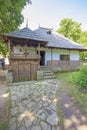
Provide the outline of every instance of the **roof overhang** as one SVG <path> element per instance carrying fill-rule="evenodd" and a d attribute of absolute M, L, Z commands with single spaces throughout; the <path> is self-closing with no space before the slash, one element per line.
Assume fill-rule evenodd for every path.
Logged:
<path fill-rule="evenodd" d="M 28 46 L 38 46 L 39 43 L 41 47 L 42 45 L 42 47 L 46 45 L 48 41 L 39 40 L 27 38 L 22 38 L 11 36 L 5 35 L 1 35 L 1 39 L 3 40 L 6 45 L 9 40 L 10 40 L 12 45 L 15 46 L 15 45 L 19 45 L 24 46 L 26 43 L 27 45 Z"/>
<path fill-rule="evenodd" d="M 58 47 L 49 46 L 45 46 L 45 48 L 55 49 L 59 49 L 68 50 L 77 51 L 84 52 L 82 51 L 87 51 L 87 48 L 70 48 Z"/>

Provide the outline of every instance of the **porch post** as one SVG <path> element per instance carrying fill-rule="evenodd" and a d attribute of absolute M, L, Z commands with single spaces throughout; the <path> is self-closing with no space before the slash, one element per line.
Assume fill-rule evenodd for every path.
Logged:
<path fill-rule="evenodd" d="M 53 49 L 51 47 L 51 66 L 52 66 L 53 54 Z"/>
<path fill-rule="evenodd" d="M 71 63 L 70 57 L 70 53 L 71 51 L 69 49 L 69 66 L 71 66 L 70 61 Z"/>
<path fill-rule="evenodd" d="M 9 39 L 8 44 L 9 55 L 11 52 L 10 41 Z"/>
<path fill-rule="evenodd" d="M 40 43 L 38 43 L 38 49 L 37 47 L 38 51 L 39 58 L 40 56 L 39 61 L 39 67 L 40 69 L 40 57 L 41 59 L 40 54 Z"/>
<path fill-rule="evenodd" d="M 25 41 L 25 58 L 27 55 L 27 43 Z"/>
<path fill-rule="evenodd" d="M 38 54 L 40 57 L 40 42 L 38 45 Z"/>
<path fill-rule="evenodd" d="M 9 39 L 8 44 L 9 55 L 14 55 L 14 47 L 10 40 Z"/>
<path fill-rule="evenodd" d="M 35 46 L 35 54 L 37 54 L 37 48 Z"/>

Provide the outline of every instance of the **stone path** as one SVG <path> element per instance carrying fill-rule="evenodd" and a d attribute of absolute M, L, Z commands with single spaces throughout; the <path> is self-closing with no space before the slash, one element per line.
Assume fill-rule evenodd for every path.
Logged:
<path fill-rule="evenodd" d="M 59 130 L 58 125 L 58 117 L 56 111 L 56 102 L 57 104 L 56 92 L 58 85 L 58 83 L 55 78 L 54 80 L 36 81 L 27 82 L 15 83 L 9 85 L 9 86 L 11 93 L 11 102 L 12 102 L 10 118 L 9 125 L 9 130 Z"/>

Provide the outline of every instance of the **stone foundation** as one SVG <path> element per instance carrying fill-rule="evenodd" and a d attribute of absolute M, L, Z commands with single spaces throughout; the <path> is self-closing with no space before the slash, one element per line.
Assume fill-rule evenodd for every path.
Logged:
<path fill-rule="evenodd" d="M 43 71 L 39 70 L 37 72 L 37 80 L 43 80 Z"/>
<path fill-rule="evenodd" d="M 10 83 L 14 82 L 13 81 L 13 73 L 11 72 L 7 72 L 6 75 L 6 81 Z"/>

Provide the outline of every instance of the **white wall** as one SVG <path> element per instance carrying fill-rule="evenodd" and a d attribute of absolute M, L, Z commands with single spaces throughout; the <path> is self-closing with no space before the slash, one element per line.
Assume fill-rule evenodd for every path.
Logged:
<path fill-rule="evenodd" d="M 14 54 L 20 54 L 21 53 L 20 50 L 21 49 L 24 54 L 25 52 L 25 47 L 17 46 L 15 46 L 14 49 Z M 27 47 L 27 52 L 30 54 L 35 54 L 35 48 L 33 47 Z"/>
<path fill-rule="evenodd" d="M 53 49 L 52 52 L 52 60 L 60 60 L 60 55 L 62 54 L 66 55 L 70 55 L 70 61 L 74 61 L 72 60 L 77 61 L 79 60 L 79 51 L 73 51 L 58 49 Z M 45 65 L 47 65 L 47 61 L 50 60 L 51 60 L 51 49 L 49 48 L 41 48 L 41 51 L 45 51 Z M 27 50 L 29 53 L 30 54 L 35 54 L 35 48 L 31 47 L 28 47 Z M 16 50 L 15 51 L 16 53 L 20 51 L 18 50 L 21 49 L 24 51 L 24 47 L 16 46 L 15 48 Z"/>
<path fill-rule="evenodd" d="M 79 52 L 77 51 L 71 51 L 70 56 L 70 60 L 72 61 L 75 60 L 73 61 L 78 61 L 79 59 Z"/>
<path fill-rule="evenodd" d="M 66 55 L 70 55 L 70 61 L 78 61 L 79 59 L 79 51 L 72 51 L 59 49 L 53 49 L 52 60 L 60 60 L 60 55 L 62 54 Z M 51 49 L 44 48 L 46 49 L 42 48 L 40 49 L 43 51 L 45 51 L 45 65 L 47 65 L 47 61 L 50 60 L 51 60 Z"/>
<path fill-rule="evenodd" d="M 51 60 L 51 53 L 49 52 L 45 52 L 45 65 L 47 65 L 47 61 L 50 60 Z"/>

